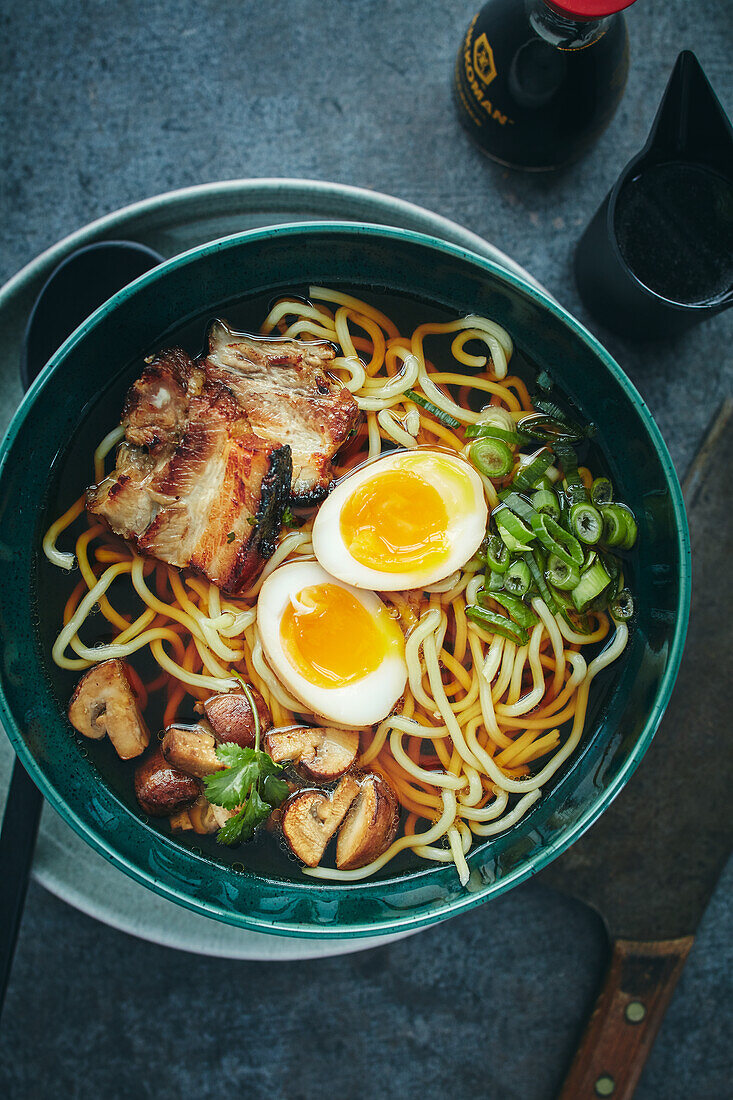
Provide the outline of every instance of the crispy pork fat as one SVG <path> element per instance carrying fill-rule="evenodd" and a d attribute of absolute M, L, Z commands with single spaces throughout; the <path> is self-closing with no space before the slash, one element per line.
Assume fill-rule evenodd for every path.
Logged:
<path fill-rule="evenodd" d="M 287 502 L 315 503 L 327 494 L 332 478 L 331 459 L 349 433 L 359 414 L 353 396 L 325 373 L 334 353 L 330 345 L 248 338 L 234 332 L 223 322 L 215 321 L 209 329 L 208 355 L 194 362 L 182 349 L 169 349 L 152 358 L 129 391 L 123 412 L 124 439 L 118 450 L 115 470 L 103 482 L 87 490 L 87 509 L 105 521 L 114 532 L 133 542 L 142 552 L 178 567 L 189 567 L 204 574 L 226 592 L 235 593 L 250 583 L 274 549 Z"/>
<path fill-rule="evenodd" d="M 87 491 L 87 508 L 143 552 L 173 565 L 198 570 L 227 592 L 235 592 L 247 584 L 274 550 L 290 488 L 291 464 L 290 448 L 261 440 L 253 435 L 238 403 L 226 388 L 207 379 L 205 370 L 177 348 L 163 353 L 148 364 L 129 392 L 123 414 L 125 437 L 118 451 L 116 468 L 107 479 Z"/>
<path fill-rule="evenodd" d="M 246 414 L 253 433 L 264 440 L 288 445 L 293 456 L 292 499 L 295 504 L 315 504 L 326 497 L 332 480 L 331 460 L 354 426 L 358 417 L 358 408 L 352 394 L 326 372 L 336 353 L 329 343 L 255 339 L 233 331 L 223 321 L 214 321 L 208 330 L 207 376 L 221 382 L 233 393 Z"/>

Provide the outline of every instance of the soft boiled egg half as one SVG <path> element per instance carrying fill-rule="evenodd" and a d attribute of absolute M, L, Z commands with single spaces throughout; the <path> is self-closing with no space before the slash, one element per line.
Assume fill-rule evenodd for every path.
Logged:
<path fill-rule="evenodd" d="M 400 627 L 375 592 L 361 591 L 329 575 L 316 562 L 295 562 L 276 569 L 263 583 L 257 603 L 257 627 L 268 663 L 282 684 L 313 714 L 343 726 L 359 728 L 377 723 L 389 714 L 404 690 L 407 677 L 404 636 Z"/>
<path fill-rule="evenodd" d="M 437 450 L 422 448 L 392 452 L 367 464 L 338 483 L 316 515 L 312 537 L 314 553 L 322 567 L 334 577 L 362 589 L 389 591 L 422 588 L 446 578 L 474 555 L 484 538 L 488 515 L 483 484 L 476 470 L 460 456 Z"/>

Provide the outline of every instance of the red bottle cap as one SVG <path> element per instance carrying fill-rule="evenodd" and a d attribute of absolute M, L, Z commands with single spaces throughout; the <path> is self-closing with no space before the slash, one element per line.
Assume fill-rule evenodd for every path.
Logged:
<path fill-rule="evenodd" d="M 568 17 L 583 20 L 599 19 L 617 13 L 630 6 L 636 0 L 545 0 L 547 6 Z"/>

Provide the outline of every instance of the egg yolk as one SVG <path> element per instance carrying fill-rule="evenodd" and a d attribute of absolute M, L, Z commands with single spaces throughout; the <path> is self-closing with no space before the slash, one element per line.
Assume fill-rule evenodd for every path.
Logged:
<path fill-rule="evenodd" d="M 283 613 L 280 630 L 282 646 L 291 663 L 304 678 L 316 686 L 327 688 L 342 687 L 362 679 L 378 668 L 390 650 L 405 649 L 402 632 L 383 606 L 375 616 L 348 590 L 336 584 L 327 584 L 307 586 L 293 597 Z"/>
<path fill-rule="evenodd" d="M 364 482 L 349 496 L 342 509 L 340 519 L 341 536 L 350 554 L 356 561 L 373 569 L 389 573 L 403 572 L 410 567 L 432 567 L 447 558 L 450 548 L 447 534 L 449 521 L 446 505 L 437 489 L 416 472 L 397 468 L 378 474 Z"/>

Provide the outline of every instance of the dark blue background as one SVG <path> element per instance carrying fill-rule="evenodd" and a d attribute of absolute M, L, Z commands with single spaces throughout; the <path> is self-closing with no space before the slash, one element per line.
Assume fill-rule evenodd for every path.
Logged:
<path fill-rule="evenodd" d="M 252 176 L 310 176 L 372 187 L 429 206 L 494 241 L 527 267 L 605 341 L 648 400 L 682 473 L 721 397 L 731 390 L 731 313 L 674 342 L 635 346 L 600 330 L 580 307 L 571 272 L 572 245 L 624 163 L 642 145 L 677 52 L 693 48 L 727 109 L 733 108 L 733 11 L 728 0 L 640 0 L 628 13 L 632 73 L 619 112 L 600 142 L 581 163 L 556 176 L 518 176 L 482 159 L 457 125 L 450 97 L 450 73 L 460 38 L 475 8 L 464 0 L 192 0 L 28 2 L 0 2 L 3 60 L 0 70 L 0 278 L 5 279 L 42 249 L 95 216 L 159 191 L 211 180 Z M 395 945 L 347 958 L 301 964 L 251 964 L 199 958 L 141 943 L 91 921 L 32 885 L 0 1039 L 0 1095 L 15 1098 L 217 1097 L 239 1091 L 253 1100 L 335 1093 L 343 1097 L 496 1097 L 502 1100 L 550 1100 L 592 1003 L 607 953 L 600 919 L 581 906 L 532 882 L 489 906 Z M 729 1090 L 731 874 L 719 884 L 638 1090 L 638 1100 L 720 1100 Z"/>

